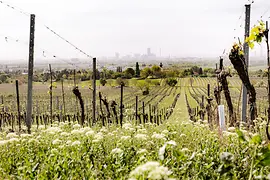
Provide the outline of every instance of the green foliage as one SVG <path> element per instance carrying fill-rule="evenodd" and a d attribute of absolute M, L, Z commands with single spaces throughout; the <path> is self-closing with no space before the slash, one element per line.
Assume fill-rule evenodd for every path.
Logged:
<path fill-rule="evenodd" d="M 178 79 L 173 78 L 170 78 L 166 79 L 166 84 L 173 87 L 174 86 L 176 85 L 178 81 L 176 80 Z"/>
<path fill-rule="evenodd" d="M 152 70 L 148 67 L 144 68 L 143 71 L 142 69 L 140 73 L 142 78 L 147 78 L 147 77 L 152 75 Z"/>
<path fill-rule="evenodd" d="M 121 85 L 123 84 L 124 86 L 128 86 L 128 81 L 125 79 L 121 78 L 117 78 L 116 80 L 116 84 L 120 86 Z"/>
<path fill-rule="evenodd" d="M 245 41 L 246 41 L 251 49 L 255 48 L 254 47 L 254 42 L 261 43 L 264 36 L 265 35 L 266 27 L 263 21 L 261 21 L 260 20 L 259 25 L 254 26 L 251 30 L 249 38 L 248 36 Z"/>
<path fill-rule="evenodd" d="M 105 86 L 107 82 L 107 80 L 105 79 L 100 79 L 100 84 L 103 86 Z"/>
<path fill-rule="evenodd" d="M 133 78 L 131 77 L 135 76 L 135 72 L 133 68 L 127 68 L 124 72 L 125 79 L 126 78 Z"/>
<path fill-rule="evenodd" d="M 136 62 L 136 68 L 135 73 L 136 77 L 140 77 L 140 69 L 139 64 L 140 63 Z"/>

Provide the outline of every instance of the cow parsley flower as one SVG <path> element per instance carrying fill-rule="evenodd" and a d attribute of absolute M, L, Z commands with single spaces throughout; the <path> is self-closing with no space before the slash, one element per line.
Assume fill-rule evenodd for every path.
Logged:
<path fill-rule="evenodd" d="M 53 145 L 57 145 L 61 144 L 61 140 L 57 139 L 53 140 L 52 143 Z"/>
<path fill-rule="evenodd" d="M 139 166 L 132 171 L 131 172 L 129 176 L 129 180 L 144 178 L 156 180 L 171 180 L 171 178 L 169 177 L 172 173 L 168 168 L 161 165 L 157 162 L 150 161 L 146 163 Z"/>
<path fill-rule="evenodd" d="M 15 133 L 8 133 L 6 137 L 9 138 L 17 138 L 19 136 Z"/>
<path fill-rule="evenodd" d="M 88 136 L 92 136 L 96 133 L 92 130 L 91 130 L 85 133 L 87 134 L 84 135 Z"/>
<path fill-rule="evenodd" d="M 78 141 L 74 141 L 71 145 L 73 146 L 77 146 L 81 145 L 81 142 L 77 140 Z"/>
<path fill-rule="evenodd" d="M 112 150 L 111 153 L 114 154 L 122 154 L 123 152 L 123 150 L 119 148 L 116 148 Z"/>
<path fill-rule="evenodd" d="M 149 137 L 145 134 L 139 134 L 135 135 L 135 138 L 139 140 L 147 140 L 148 138 Z"/>
<path fill-rule="evenodd" d="M 165 135 L 163 134 L 159 134 L 155 133 L 150 137 L 153 139 L 161 139 L 165 140 Z"/>
<path fill-rule="evenodd" d="M 80 129 L 81 127 L 81 125 L 79 124 L 74 124 L 73 127 L 73 129 Z"/>

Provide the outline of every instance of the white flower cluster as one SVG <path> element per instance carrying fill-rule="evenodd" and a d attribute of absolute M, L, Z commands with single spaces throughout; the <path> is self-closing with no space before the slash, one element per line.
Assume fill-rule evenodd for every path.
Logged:
<path fill-rule="evenodd" d="M 129 176 L 129 180 L 135 180 L 140 178 L 156 180 L 173 180 L 173 178 L 170 178 L 170 176 L 172 173 L 168 168 L 163 166 L 158 162 L 157 162 L 150 161 L 146 163 L 137 167 L 137 168 L 132 171 L 131 172 Z"/>
<path fill-rule="evenodd" d="M 171 140 L 171 141 L 166 142 L 159 150 L 158 154 L 160 159 L 160 160 L 164 160 L 164 156 L 166 149 L 167 145 L 176 146 L 176 142 Z"/>
<path fill-rule="evenodd" d="M 145 134 L 139 134 L 135 135 L 135 138 L 139 140 L 147 140 L 148 138 L 149 137 Z"/>
<path fill-rule="evenodd" d="M 165 135 L 163 134 L 159 134 L 155 132 L 154 132 L 152 136 L 150 137 L 153 139 L 166 140 Z"/>

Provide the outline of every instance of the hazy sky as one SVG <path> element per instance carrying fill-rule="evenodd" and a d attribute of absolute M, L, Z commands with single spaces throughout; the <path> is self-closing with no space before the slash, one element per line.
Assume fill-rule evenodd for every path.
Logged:
<path fill-rule="evenodd" d="M 80 58 L 85 57 L 44 28 L 44 23 L 75 44 L 89 54 L 95 56 L 114 56 L 115 52 L 119 52 L 122 55 L 138 53 L 146 53 L 146 48 L 150 47 L 153 53 L 159 54 L 160 47 L 163 56 L 181 56 L 216 57 L 222 54 L 223 50 L 230 47 L 234 40 L 233 36 L 242 37 L 244 32 L 240 25 L 244 26 L 244 5 L 249 2 L 246 0 L 132 0 L 5 0 L 5 2 L 20 8 L 27 12 L 36 14 L 36 49 L 35 57 L 38 59 L 43 58 L 42 48 L 43 49 L 53 54 L 45 54 L 47 58 L 56 55 L 60 57 L 67 58 L 76 57 Z M 15 11 L 0 3 L 0 59 L 27 59 L 28 55 L 29 24 L 30 18 Z M 270 12 L 270 0 L 256 0 L 252 7 L 252 26 L 259 19 L 261 15 L 269 9 L 263 20 L 269 20 Z M 14 38 L 18 38 L 22 42 L 17 43 L 9 38 L 7 43 L 4 36 L 9 36 Z M 260 47 L 255 49 L 251 55 L 261 55 Z M 239 19 L 242 12 L 242 17 L 239 21 Z"/>

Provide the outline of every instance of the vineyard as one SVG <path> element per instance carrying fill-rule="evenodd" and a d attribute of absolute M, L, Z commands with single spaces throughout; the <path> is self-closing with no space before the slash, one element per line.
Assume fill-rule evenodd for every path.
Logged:
<path fill-rule="evenodd" d="M 10 89 L 15 89 L 15 85 L 5 84 L 0 86 L 2 94 L 1 132 L 0 136 L 1 158 L 8 161 L 0 161 L 0 176 L 6 178 L 15 178 L 26 179 L 30 178 L 45 179 L 77 179 L 81 177 L 87 177 L 91 179 L 116 179 L 120 177 L 126 179 L 172 179 L 182 177 L 186 179 L 192 178 L 196 179 L 221 178 L 239 179 L 243 177 L 267 177 L 269 170 L 267 163 L 269 151 L 265 147 L 265 123 L 264 119 L 267 105 L 264 100 L 267 93 L 264 85 L 266 79 L 253 78 L 252 82 L 261 82 L 256 85 L 259 100 L 258 109 L 260 115 L 255 124 L 256 133 L 246 131 L 242 125 L 241 131 L 231 127 L 223 133 L 222 138 L 218 132 L 207 125 L 210 118 L 215 120 L 217 103 L 211 102 L 210 116 L 206 112 L 203 119 L 201 111 L 207 112 L 206 108 L 207 104 L 206 99 L 215 95 L 211 88 L 208 98 L 208 87 L 214 87 L 217 83 L 215 78 L 179 78 L 176 87 L 165 86 L 161 81 L 160 85 L 151 85 L 149 95 L 145 95 L 135 86 L 127 86 L 123 88 L 123 123 L 121 129 L 120 122 L 120 86 L 97 86 L 98 93 L 109 103 L 116 102 L 117 106 L 111 106 L 107 109 L 105 103 L 97 103 L 97 120 L 92 127 L 91 89 L 87 83 L 83 82 L 78 84 L 85 106 L 85 123 L 81 126 L 81 109 L 75 95 L 72 92 L 72 82 L 54 84 L 53 94 L 53 117 L 50 116 L 50 106 L 48 89 L 48 84 L 34 84 L 33 102 L 35 102 L 33 114 L 32 134 L 26 134 L 27 130 L 25 123 L 26 85 L 20 85 L 21 113 L 22 130 L 18 134 L 18 116 L 16 106 L 16 92 Z M 234 107 L 240 111 L 239 100 L 241 89 L 241 81 L 234 77 L 228 79 Z M 212 122 L 215 127 L 219 122 Z M 62 99 L 64 91 L 65 102 Z M 222 100 L 221 104 L 226 102 Z"/>
<path fill-rule="evenodd" d="M 141 42 L 143 35 L 149 33 L 143 40 L 154 39 L 154 32 L 143 29 L 142 33 L 138 31 L 142 24 L 133 25 L 132 19 L 141 22 L 134 11 L 122 7 L 123 2 L 118 4 L 114 2 L 117 7 L 117 13 L 111 13 L 114 8 L 104 8 L 109 2 L 94 6 L 86 3 L 77 11 L 64 13 L 60 10 L 68 8 L 68 3 L 63 7 L 63 3 L 52 5 L 66 18 L 53 16 L 53 20 L 58 20 L 70 22 L 76 17 L 76 24 L 62 28 L 66 33 L 60 33 L 49 26 L 38 16 L 6 2 L 0 1 L 1 8 L 6 9 L 3 28 L 8 27 L 2 36 L 4 41 L 4 52 L 6 47 L 11 47 L 11 58 L 22 56 L 19 52 L 28 53 L 28 65 L 9 62 L 1 66 L 0 79 L 0 179 L 85 179 L 93 180 L 97 179 L 159 180 L 194 179 L 249 179 L 270 179 L 270 54 L 268 21 L 264 20 L 270 8 L 265 11 L 255 25 L 251 29 L 251 6 L 255 1 L 249 0 L 237 21 L 237 26 L 234 30 L 233 44 L 220 55 L 218 60 L 212 61 L 193 55 L 189 59 L 163 55 L 160 47 L 158 56 L 147 47 L 147 53 L 121 56 L 117 51 L 114 57 L 93 57 L 65 37 L 71 29 L 71 41 L 87 43 L 85 47 L 100 53 L 107 47 L 112 53 L 119 43 L 124 42 L 123 37 L 133 43 L 131 34 L 138 38 L 134 44 Z M 179 18 L 177 12 L 186 13 L 175 7 L 167 7 L 171 3 L 166 3 L 167 13 L 156 3 L 154 9 L 138 3 L 139 13 L 143 14 L 146 22 L 143 28 L 155 23 L 159 33 L 166 27 L 166 39 L 181 38 L 174 41 L 185 42 L 183 36 L 190 38 L 183 46 L 172 47 L 174 43 L 164 43 L 158 34 L 161 45 L 167 45 L 167 53 L 173 49 L 190 52 L 198 49 L 200 53 L 207 54 L 206 50 L 214 54 L 222 42 L 219 34 L 223 34 L 230 29 L 222 25 L 230 22 L 232 11 L 222 18 L 217 16 L 233 9 L 221 3 L 216 4 L 203 2 L 199 7 L 202 16 L 215 11 L 218 20 L 226 18 L 224 22 L 207 23 L 212 17 L 200 22 L 196 29 L 192 29 L 193 17 L 185 23 L 185 27 L 177 28 L 176 21 L 165 19 L 165 14 Z M 268 69 L 261 69 L 255 71 L 249 61 L 250 51 L 260 45 L 264 68 L 266 59 Z M 24 22 L 17 30 L 14 22 L 24 20 L 12 15 L 10 11 L 27 19 L 27 28 L 30 19 L 30 31 L 29 42 L 25 40 Z M 125 9 L 125 16 L 129 14 L 135 17 L 127 19 L 130 24 L 124 24 L 119 17 L 121 9 Z M 150 11 L 155 9 L 159 11 L 148 21 L 143 10 Z M 114 29 L 113 17 L 117 14 L 117 28 L 121 27 L 121 31 Z M 110 14 L 110 28 L 102 19 Z M 83 6 L 95 7 L 94 11 L 82 11 Z M 239 30 L 244 32 L 243 39 L 234 34 Z M 106 44 L 94 41 L 96 37 L 106 40 Z M 91 17 L 86 21 L 79 17 L 85 16 L 91 12 Z M 125 34 L 129 27 L 136 29 L 129 35 Z M 199 11 L 195 9 L 189 10 L 182 2 L 181 6 L 194 13 Z M 87 36 L 77 32 L 76 29 L 87 32 Z M 122 33 L 115 41 L 111 36 Z M 12 36 L 20 32 L 22 36 L 18 38 Z M 95 23 L 95 15 L 101 18 Z M 91 21 L 91 29 L 85 25 Z M 55 51 L 63 53 L 61 58 Z M 48 39 L 47 48 L 39 47 L 45 45 Z M 23 45 L 25 49 L 19 48 L 18 44 Z M 102 12 L 96 11 L 100 5 Z M 79 1 L 72 5 L 83 4 Z M 72 18 L 67 18 L 68 14 L 72 14 Z M 47 49 L 55 50 L 51 54 Z M 97 50 L 98 46 L 102 47 L 101 51 Z M 167 24 L 156 24 L 160 21 Z M 192 2 L 191 7 L 198 4 Z M 100 28 L 97 34 L 93 33 Z M 162 17 L 157 16 L 163 12 Z M 78 26 L 83 22 L 83 27 Z"/>

